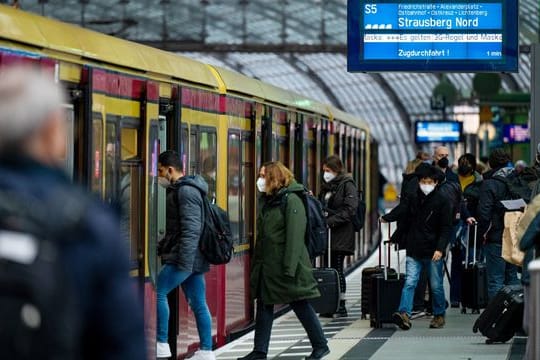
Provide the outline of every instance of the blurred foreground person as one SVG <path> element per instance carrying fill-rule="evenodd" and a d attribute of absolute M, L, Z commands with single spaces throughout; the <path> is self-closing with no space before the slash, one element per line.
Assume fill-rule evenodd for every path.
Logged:
<path fill-rule="evenodd" d="M 130 279 L 127 252 L 120 234 L 119 220 L 99 203 L 71 183 L 62 169 L 65 157 L 67 133 L 63 106 L 66 102 L 61 88 L 52 78 L 34 68 L 5 68 L 0 74 L 0 264 L 2 268 L 0 275 L 0 346 L 3 359 L 146 359 L 142 313 L 134 283 Z"/>

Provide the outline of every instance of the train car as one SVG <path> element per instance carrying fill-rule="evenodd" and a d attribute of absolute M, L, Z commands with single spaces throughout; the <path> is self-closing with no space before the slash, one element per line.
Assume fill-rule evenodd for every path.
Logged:
<path fill-rule="evenodd" d="M 160 152 L 172 148 L 180 153 L 188 174 L 201 174 L 209 184 L 211 197 L 223 208 L 228 210 L 235 239 L 234 256 L 229 264 L 216 266 L 206 275 L 208 303 L 212 314 L 214 343 L 217 348 L 241 333 L 255 320 L 249 292 L 250 255 L 256 233 L 255 222 L 257 199 L 255 184 L 258 168 L 264 161 L 279 160 L 292 169 L 297 179 L 315 192 L 319 190 L 321 179 L 321 161 L 330 154 L 338 154 L 354 176 L 365 197 L 370 220 L 358 236 L 356 254 L 348 259 L 348 266 L 355 267 L 375 245 L 370 241 L 377 210 L 373 195 L 377 192 L 376 183 L 370 176 L 377 159 L 373 157 L 373 140 L 366 122 L 330 106 L 225 69 L 211 66 L 183 57 L 28 13 L 6 6 L 0 6 L 0 68 L 22 62 L 52 73 L 69 91 L 66 120 L 70 130 L 65 162 L 66 170 L 74 180 L 112 205 L 120 207 L 131 263 L 131 274 L 140 291 L 144 311 L 149 359 L 155 357 L 156 319 L 155 281 L 160 265 L 155 245 L 165 232 L 165 196 L 157 181 L 157 159 Z M 194 318 L 179 290 L 168 296 L 171 307 L 170 342 L 175 357 L 182 358 L 196 349 L 198 340 Z"/>

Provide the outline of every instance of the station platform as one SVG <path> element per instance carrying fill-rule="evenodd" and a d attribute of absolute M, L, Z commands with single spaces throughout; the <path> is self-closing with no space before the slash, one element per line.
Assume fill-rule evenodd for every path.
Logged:
<path fill-rule="evenodd" d="M 364 264 L 347 276 L 347 299 L 348 317 L 333 319 L 320 318 L 331 352 L 324 360 L 346 359 L 351 360 L 386 360 L 390 359 L 411 360 L 427 359 L 504 360 L 521 360 L 525 351 L 526 338 L 517 336 L 507 343 L 501 344 L 485 344 L 485 338 L 479 333 L 472 333 L 472 326 L 479 314 L 461 314 L 460 309 L 448 308 L 445 327 L 441 329 L 429 329 L 431 317 L 420 314 L 413 318 L 411 330 L 403 331 L 391 323 L 380 329 L 371 328 L 368 320 L 361 320 L 360 296 L 361 292 L 361 273 L 363 268 L 378 264 L 378 252 L 375 252 Z M 311 353 L 311 347 L 304 330 L 291 310 L 274 321 L 268 359 L 281 359 L 300 360 Z M 251 332 L 215 351 L 218 360 L 234 360 L 252 351 L 254 332 Z M 401 270 L 403 273 L 405 251 L 401 251 Z M 397 265 L 395 252 L 392 256 L 392 266 Z M 448 299 L 448 282 L 445 278 L 445 293 Z"/>

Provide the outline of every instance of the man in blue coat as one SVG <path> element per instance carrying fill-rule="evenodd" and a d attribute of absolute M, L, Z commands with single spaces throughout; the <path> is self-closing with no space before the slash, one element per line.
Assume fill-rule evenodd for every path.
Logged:
<path fill-rule="evenodd" d="M 207 196 L 208 186 L 201 176 L 185 176 L 183 170 L 183 164 L 178 153 L 174 151 L 166 151 L 160 154 L 158 161 L 159 183 L 167 189 L 166 205 L 167 207 L 166 234 L 157 249 L 164 265 L 158 276 L 157 283 L 157 315 L 158 319 L 157 334 L 157 357 L 171 357 L 168 339 L 169 308 L 166 295 L 175 288 L 181 285 L 188 302 L 194 313 L 200 338 L 200 348 L 191 359 L 198 360 L 216 360 L 212 350 L 212 330 L 210 313 L 207 305 L 204 273 L 209 270 L 209 264 L 205 259 L 198 246 L 204 223 L 204 213 L 203 196 Z"/>
<path fill-rule="evenodd" d="M 42 314 L 26 304 L 20 311 L 25 324 L 38 331 L 41 325 L 58 331 L 45 331 L 41 336 L 30 341 L 19 325 L 15 336 L 5 312 L 15 302 L 6 300 L 13 289 L 2 288 L 2 331 L 0 337 L 3 358 L 15 359 L 20 358 L 19 350 L 35 354 L 27 358 L 54 359 L 123 359 L 127 360 L 146 359 L 142 309 L 134 282 L 129 277 L 128 252 L 120 232 L 119 220 L 113 213 L 70 182 L 64 171 L 67 138 L 66 117 L 63 111 L 66 100 L 62 89 L 52 77 L 33 68 L 4 68 L 0 74 L 0 194 L 12 196 L 18 210 L 27 207 L 28 223 L 43 224 L 38 234 L 30 232 L 25 236 L 13 236 L 13 231 L 5 231 L 4 226 L 9 224 L 10 215 L 6 211 L 6 201 L 2 201 L 0 241 L 0 258 L 3 270 L 8 264 L 30 258 L 47 245 L 55 250 L 48 253 L 61 271 L 47 274 L 36 288 L 43 290 L 48 286 L 65 289 L 64 296 L 60 300 L 60 309 L 71 308 L 69 314 L 62 313 L 63 322 L 59 323 L 58 312 L 53 317 L 47 309 L 55 309 L 54 304 L 42 308 Z M 6 335 L 17 338 L 5 347 Z M 10 277 L 9 272 L 2 272 L 3 281 Z M 35 261 L 26 263 L 34 268 L 40 264 Z M 43 304 L 49 301 L 41 296 L 37 302 Z M 29 275 L 30 271 L 20 275 L 15 281 Z M 14 343 L 24 344 L 17 349 Z M 55 293 L 45 292 L 52 297 Z"/>

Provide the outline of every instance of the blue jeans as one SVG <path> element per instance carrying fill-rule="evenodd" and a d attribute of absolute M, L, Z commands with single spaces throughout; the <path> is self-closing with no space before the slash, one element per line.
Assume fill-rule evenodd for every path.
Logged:
<path fill-rule="evenodd" d="M 502 244 L 494 243 L 488 243 L 484 245 L 484 253 L 486 261 L 487 278 L 488 286 L 488 298 L 489 300 L 493 299 L 499 290 L 506 285 L 519 285 L 520 283 L 517 276 L 517 266 L 506 262 L 502 257 Z"/>
<path fill-rule="evenodd" d="M 201 350 L 212 350 L 212 337 L 211 316 L 206 301 L 205 281 L 203 273 L 193 273 L 177 269 L 175 265 L 166 264 L 159 273 L 157 281 L 157 341 L 165 343 L 168 342 L 169 306 L 167 300 L 167 294 L 181 284 L 185 296 L 195 316 L 197 328 L 200 340 L 200 346 Z"/>
<path fill-rule="evenodd" d="M 432 302 L 433 314 L 436 316 L 445 316 L 446 303 L 443 285 L 443 259 L 436 261 L 432 261 L 431 258 L 416 259 L 407 255 L 406 260 L 406 277 L 404 286 L 402 291 L 399 309 L 400 313 L 406 313 L 410 316 L 412 311 L 414 294 L 421 272 L 424 267 L 428 268 L 428 273 L 432 295 Z"/>

